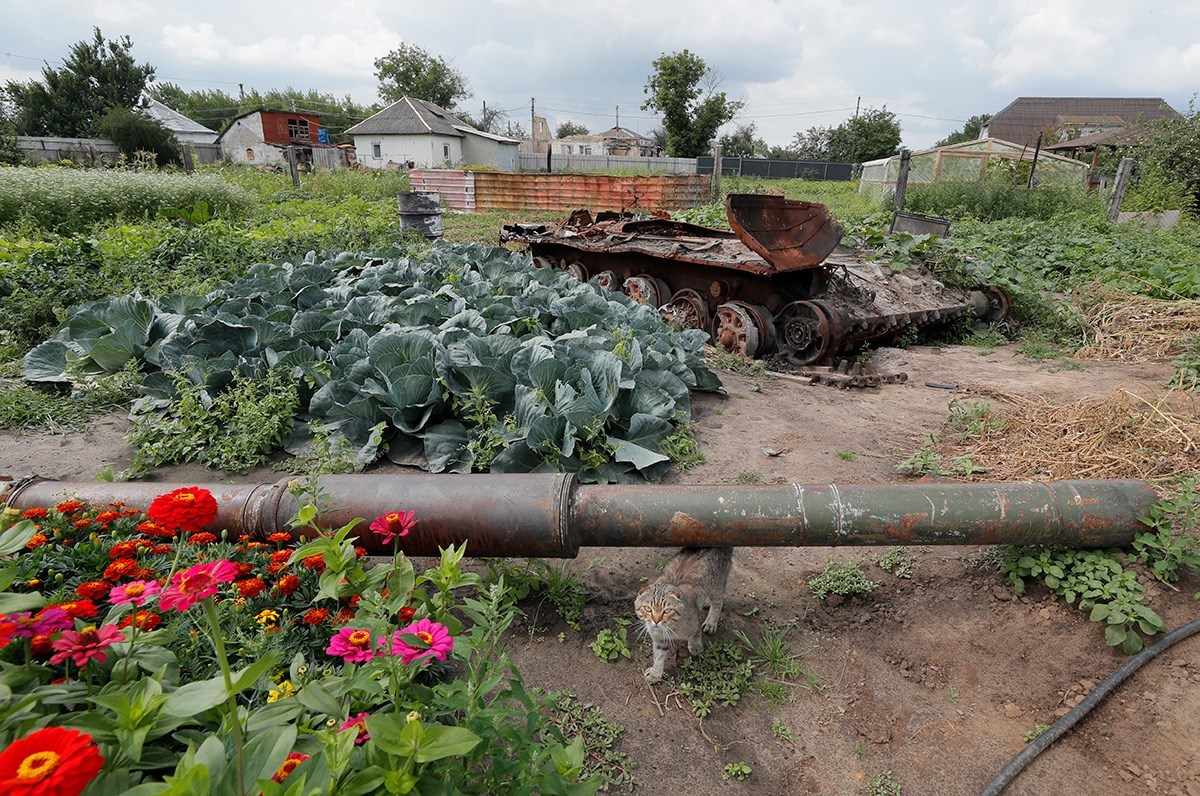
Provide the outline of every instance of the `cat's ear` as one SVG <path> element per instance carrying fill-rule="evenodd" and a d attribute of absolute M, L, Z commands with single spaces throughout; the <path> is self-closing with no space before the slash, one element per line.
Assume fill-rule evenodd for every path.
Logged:
<path fill-rule="evenodd" d="M 640 595 L 644 595 L 648 593 L 649 591 L 649 587 L 647 586 L 648 587 L 643 587 L 639 590 L 638 594 Z"/>
<path fill-rule="evenodd" d="M 681 590 L 674 586 L 673 586 L 668 589 L 668 594 L 673 597 L 677 599 L 682 599 L 682 594 Z"/>

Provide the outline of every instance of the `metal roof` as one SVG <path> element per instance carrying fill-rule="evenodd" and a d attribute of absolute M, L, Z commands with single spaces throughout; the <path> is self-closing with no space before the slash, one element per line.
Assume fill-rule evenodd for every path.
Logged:
<path fill-rule="evenodd" d="M 412 97 L 403 97 L 380 111 L 346 130 L 347 135 L 440 135 L 454 137 L 464 137 L 464 133 L 455 128 L 472 128 L 465 122 L 434 103 Z"/>
<path fill-rule="evenodd" d="M 137 107 L 135 111 L 158 121 L 168 130 L 175 133 L 206 133 L 216 136 L 217 132 L 208 128 L 154 99 L 148 97 L 148 104 L 144 107 Z"/>
<path fill-rule="evenodd" d="M 1019 97 L 992 117 L 986 125 L 988 137 L 1032 145 L 1040 132 L 1049 125 L 1061 122 L 1078 123 L 1089 122 L 1116 125 L 1130 124 L 1139 119 L 1151 120 L 1168 117 L 1179 117 L 1178 113 L 1160 98 L 1052 97 Z"/>

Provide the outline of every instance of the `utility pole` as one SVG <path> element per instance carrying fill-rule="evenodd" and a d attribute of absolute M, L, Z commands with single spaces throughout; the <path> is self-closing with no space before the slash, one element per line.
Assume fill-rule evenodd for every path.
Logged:
<path fill-rule="evenodd" d="M 245 101 L 245 97 L 244 86 L 242 83 L 238 83 L 239 89 L 240 100 L 243 104 Z"/>
<path fill-rule="evenodd" d="M 861 102 L 861 96 L 858 96 L 856 103 L 856 107 L 855 111 L 854 118 L 858 118 Z"/>
<path fill-rule="evenodd" d="M 531 146 L 531 151 L 536 154 L 536 123 L 535 98 L 531 98 L 531 126 L 530 130 Z"/>
<path fill-rule="evenodd" d="M 483 126 L 484 132 L 491 132 L 490 127 L 488 120 L 486 104 L 486 100 L 482 100 L 482 117 L 480 121 Z"/>
<path fill-rule="evenodd" d="M 616 119 L 616 127 L 620 129 L 619 110 L 619 105 L 615 105 Z"/>

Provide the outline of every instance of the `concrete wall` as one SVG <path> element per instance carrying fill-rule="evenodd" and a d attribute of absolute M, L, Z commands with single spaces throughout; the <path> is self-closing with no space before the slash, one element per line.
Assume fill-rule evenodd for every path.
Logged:
<path fill-rule="evenodd" d="M 513 171 L 517 169 L 518 144 L 500 142 L 484 136 L 474 135 L 468 132 L 462 142 L 462 154 L 461 163 L 465 165 L 474 165 L 491 167 L 506 171 Z"/>
<path fill-rule="evenodd" d="M 266 164 L 280 163 L 285 161 L 284 153 L 278 147 L 267 144 L 263 136 L 262 121 L 259 114 L 255 113 L 236 120 L 232 125 L 221 137 L 219 142 L 224 156 L 235 163 Z"/>
<path fill-rule="evenodd" d="M 373 169 L 400 168 L 411 162 L 417 168 L 427 168 L 459 163 L 463 160 L 462 139 L 447 136 L 427 135 L 354 135 L 354 143 L 358 162 L 365 168 Z M 377 144 L 380 152 L 379 156 L 374 155 L 374 148 Z"/>

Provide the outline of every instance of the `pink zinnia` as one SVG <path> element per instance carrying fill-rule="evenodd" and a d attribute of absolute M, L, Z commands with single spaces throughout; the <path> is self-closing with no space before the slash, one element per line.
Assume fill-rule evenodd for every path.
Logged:
<path fill-rule="evenodd" d="M 355 745 L 361 746 L 365 742 L 370 739 L 370 735 L 366 728 L 365 721 L 370 715 L 368 712 L 362 712 L 356 715 L 351 716 L 339 727 L 339 731 L 344 731 L 355 728 L 356 732 Z"/>
<path fill-rule="evenodd" d="M 393 635 L 391 653 L 401 657 L 403 663 L 409 664 L 418 659 L 433 657 L 444 661 L 453 647 L 453 638 L 442 624 L 427 619 L 423 619 L 398 631 Z M 425 646 L 420 648 L 411 646 L 401 638 L 406 635 L 416 636 Z"/>
<path fill-rule="evenodd" d="M 369 526 L 380 538 L 383 543 L 391 542 L 394 538 L 406 536 L 416 524 L 413 511 L 396 511 L 378 517 Z"/>
<path fill-rule="evenodd" d="M 172 610 L 185 611 L 201 600 L 214 595 L 222 584 L 232 582 L 237 576 L 237 566 L 224 558 L 213 562 L 195 565 L 183 572 L 172 576 L 171 585 L 161 594 L 159 605 L 162 610 Z"/>
<path fill-rule="evenodd" d="M 126 640 L 124 634 L 114 625 L 106 625 L 99 628 L 89 626 L 81 631 L 65 630 L 58 639 L 52 643 L 52 648 L 56 651 L 49 661 L 53 664 L 59 664 L 70 658 L 80 669 L 93 659 L 104 662 L 106 658 L 105 650 L 113 643 Z"/>
<path fill-rule="evenodd" d="M 33 638 L 35 636 L 49 634 L 72 626 L 73 620 L 67 612 L 55 606 L 42 608 L 36 615 L 26 611 L 12 615 L 7 619 L 15 624 L 13 635 L 17 637 Z"/>
<path fill-rule="evenodd" d="M 362 663 L 372 660 L 374 656 L 372 635 L 369 630 L 358 628 L 342 628 L 331 639 L 326 651 L 328 655 L 342 657 L 347 663 Z"/>
<path fill-rule="evenodd" d="M 148 598 L 158 593 L 162 589 L 158 581 L 133 581 L 124 585 L 112 588 L 109 595 L 109 599 L 113 605 L 120 605 L 130 603 L 139 607 L 145 604 Z"/>

